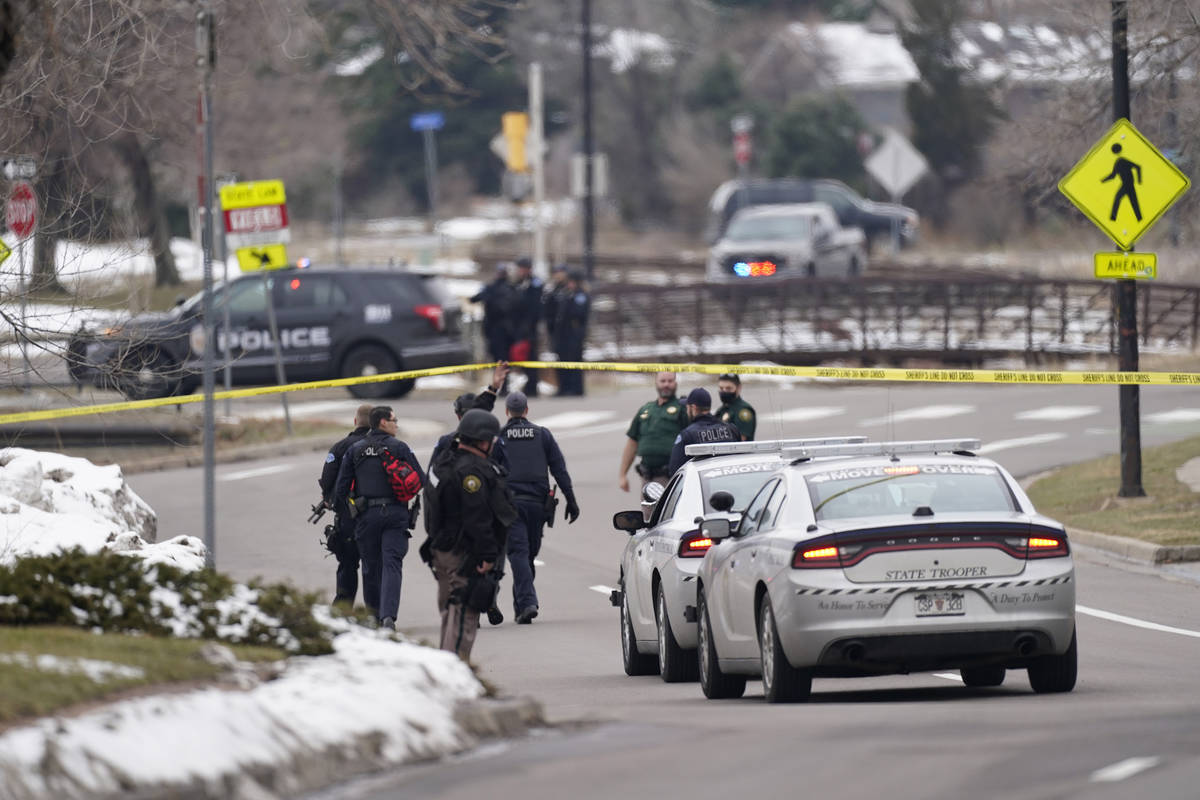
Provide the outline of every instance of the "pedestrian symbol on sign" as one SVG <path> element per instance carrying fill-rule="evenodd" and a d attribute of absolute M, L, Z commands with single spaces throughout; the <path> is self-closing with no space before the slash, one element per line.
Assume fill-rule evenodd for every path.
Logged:
<path fill-rule="evenodd" d="M 1142 184 L 1142 171 L 1139 165 L 1121 156 L 1122 148 L 1121 144 L 1115 142 L 1111 147 L 1111 152 L 1118 156 L 1111 173 L 1100 181 L 1104 183 L 1109 181 L 1118 176 L 1120 180 L 1120 187 L 1114 199 L 1110 216 L 1110 221 L 1116 221 L 1122 197 L 1128 197 L 1133 212 L 1138 221 L 1143 220 L 1134 183 L 1134 172 L 1136 171 L 1136 184 Z"/>

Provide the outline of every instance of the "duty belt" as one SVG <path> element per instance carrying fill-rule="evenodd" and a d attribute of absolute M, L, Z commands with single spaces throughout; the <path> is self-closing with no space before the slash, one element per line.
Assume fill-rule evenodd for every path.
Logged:
<path fill-rule="evenodd" d="M 366 508 L 394 505 L 392 504 L 400 504 L 400 501 L 390 498 L 366 498 Z"/>

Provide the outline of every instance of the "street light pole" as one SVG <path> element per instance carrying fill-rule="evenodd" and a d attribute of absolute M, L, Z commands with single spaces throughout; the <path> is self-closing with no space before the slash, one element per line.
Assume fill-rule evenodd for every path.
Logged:
<path fill-rule="evenodd" d="M 1118 495 L 1122 497 L 1140 497 L 1145 495 L 1142 483 L 1142 468 L 1140 430 L 1140 387 L 1135 384 L 1123 384 L 1119 386 L 1120 450 L 1121 483 Z M 1126 0 L 1112 0 L 1112 44 L 1113 112 L 1114 121 L 1124 119 L 1131 120 L 1128 68 L 1128 9 Z M 1119 371 L 1134 372 L 1138 370 L 1137 317 L 1136 309 L 1137 293 L 1136 281 L 1132 279 L 1119 279 L 1116 284 Z"/>
<path fill-rule="evenodd" d="M 212 79 L 216 56 L 215 25 L 211 0 L 203 0 L 203 5 L 198 13 L 196 38 L 198 53 L 197 65 L 200 71 L 200 108 L 203 143 L 203 227 L 202 238 L 203 260 L 203 321 L 205 346 L 203 352 L 202 379 L 203 383 L 204 539 L 207 551 L 206 566 L 214 569 L 216 564 L 215 541 L 215 428 L 214 391 L 215 355 L 213 300 L 213 209 L 215 204 L 213 178 L 212 94 Z"/>
<path fill-rule="evenodd" d="M 591 55 L 592 47 L 591 24 L 591 0 L 582 0 L 582 19 L 581 46 L 583 61 L 583 132 L 584 178 L 583 217 L 583 251 L 585 275 L 590 282 L 594 276 L 594 158 L 592 91 L 592 70 Z"/>

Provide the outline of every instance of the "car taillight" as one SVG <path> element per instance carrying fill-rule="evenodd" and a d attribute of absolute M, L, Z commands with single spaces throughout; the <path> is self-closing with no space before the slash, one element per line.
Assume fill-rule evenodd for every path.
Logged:
<path fill-rule="evenodd" d="M 795 550 L 792 564 L 793 568 L 832 568 L 841 566 L 839 548 L 835 546 L 826 546 L 811 548 L 806 548 L 802 545 Z"/>
<path fill-rule="evenodd" d="M 682 558 L 698 558 L 702 557 L 714 543 L 713 539 L 703 535 L 698 531 L 694 531 L 687 534 L 681 539 L 678 552 L 678 556 Z"/>
<path fill-rule="evenodd" d="M 1065 537 L 1042 536 L 1044 537 L 1030 537 L 1027 542 L 1027 548 L 1026 555 L 1027 559 L 1061 557 L 1069 555 L 1069 547 Z"/>
<path fill-rule="evenodd" d="M 437 332 L 444 332 L 444 323 L 443 310 L 440 305 L 432 304 L 416 305 L 413 310 L 417 315 L 426 319 Z"/>

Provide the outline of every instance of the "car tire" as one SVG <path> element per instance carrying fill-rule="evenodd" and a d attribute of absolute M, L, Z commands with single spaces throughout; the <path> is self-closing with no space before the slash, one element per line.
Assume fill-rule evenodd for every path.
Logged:
<path fill-rule="evenodd" d="M 665 594 L 660 583 L 656 588 L 655 607 L 659 648 L 658 657 L 658 671 L 664 682 L 670 683 L 695 681 L 698 676 L 698 662 L 696 652 L 685 650 L 679 646 L 672 629 L 666 607 Z"/>
<path fill-rule="evenodd" d="M 143 400 L 171 396 L 178 392 L 180 381 L 179 368 L 170 357 L 157 347 L 151 346 L 143 346 L 132 350 L 121 359 L 113 379 L 117 389 L 129 400 Z"/>
<path fill-rule="evenodd" d="M 739 698 L 744 694 L 746 686 L 746 678 L 742 676 L 725 674 L 719 667 L 718 657 L 712 637 L 710 622 L 703 590 L 698 591 L 698 628 L 699 640 L 698 655 L 699 679 L 703 693 L 708 699 L 724 699 Z"/>
<path fill-rule="evenodd" d="M 807 700 L 811 693 L 812 677 L 811 671 L 793 667 L 788 660 L 782 648 L 769 595 L 764 594 L 760 608 L 759 640 L 764 696 L 768 703 L 778 703 L 797 702 Z"/>
<path fill-rule="evenodd" d="M 1073 630 L 1071 642 L 1066 652 L 1061 655 L 1050 655 L 1038 657 L 1028 666 L 1027 670 L 1031 687 L 1037 693 L 1060 693 L 1069 692 L 1074 688 L 1077 678 L 1077 640 L 1075 631 Z"/>
<path fill-rule="evenodd" d="M 342 378 L 362 377 L 399 371 L 400 365 L 394 355 L 384 347 L 377 345 L 360 345 L 351 350 L 343 360 L 341 374 Z M 415 387 L 415 378 L 393 381 L 355 384 L 347 387 L 352 396 L 362 399 L 399 398 L 409 393 Z"/>
<path fill-rule="evenodd" d="M 975 688 L 992 687 L 1000 686 L 1004 682 L 1006 675 L 1006 668 L 1001 665 L 991 665 L 978 667 L 964 668 L 960 669 L 960 675 L 964 685 Z"/>
<path fill-rule="evenodd" d="M 624 673 L 629 676 L 642 676 L 655 674 L 658 668 L 658 659 L 653 655 L 643 655 L 638 652 L 636 641 L 628 608 L 628 596 L 623 592 L 623 597 L 620 609 L 621 639 Z"/>

